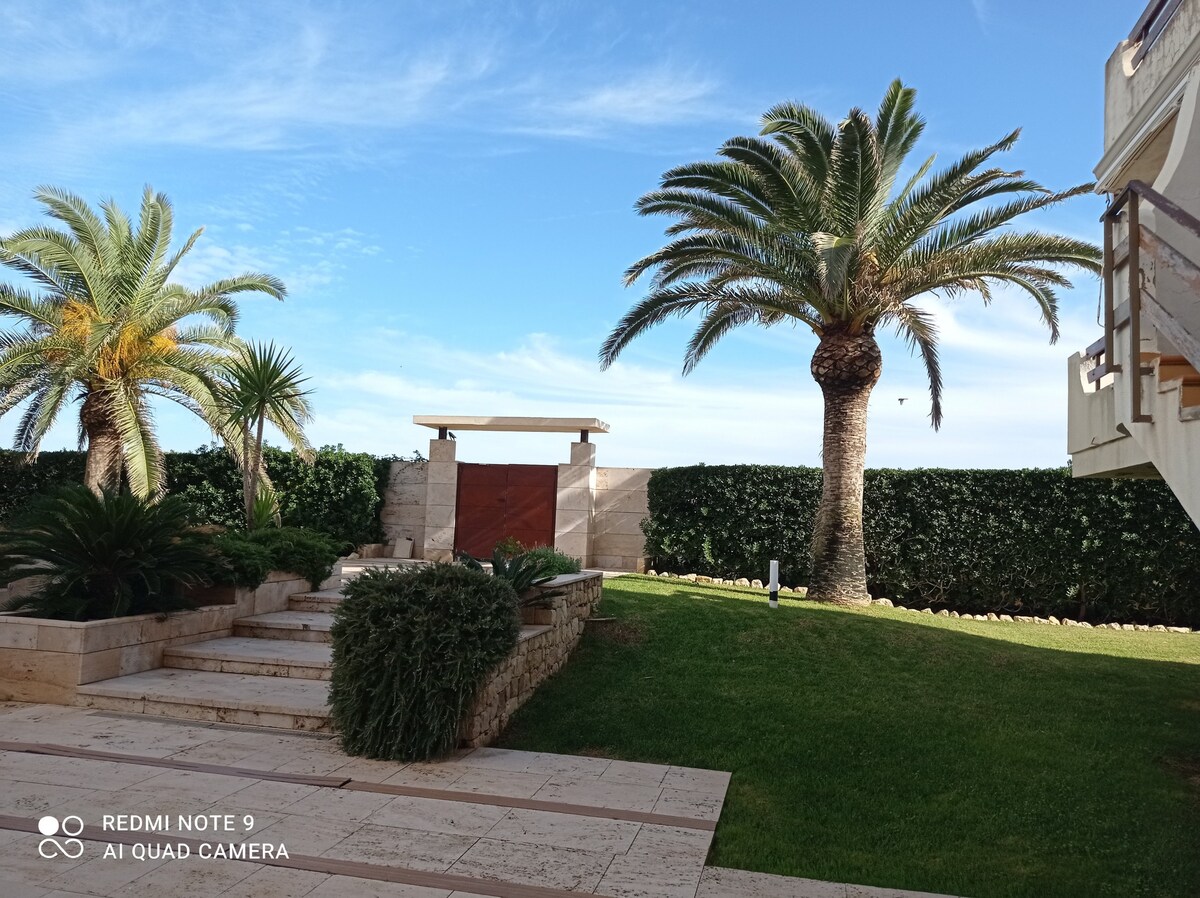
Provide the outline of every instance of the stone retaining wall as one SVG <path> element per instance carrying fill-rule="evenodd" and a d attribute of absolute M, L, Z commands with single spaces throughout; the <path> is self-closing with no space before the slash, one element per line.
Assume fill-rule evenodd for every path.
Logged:
<path fill-rule="evenodd" d="M 497 738 L 513 714 L 531 697 L 538 686 L 562 667 L 582 635 L 585 621 L 590 617 L 601 597 L 602 577 L 597 571 L 556 577 L 546 588 L 562 589 L 565 594 L 553 599 L 550 607 L 525 609 L 523 615 L 525 625 L 520 642 L 512 654 L 500 664 L 489 680 L 482 686 L 460 730 L 461 744 L 472 748 L 490 744 Z"/>
<path fill-rule="evenodd" d="M 229 595 L 208 595 L 200 600 L 221 602 L 167 615 L 148 614 L 85 622 L 50 620 L 0 613 L 0 701 L 24 701 L 71 705 L 75 702 L 77 686 L 161 667 L 164 648 L 230 636 L 234 619 L 287 609 L 290 595 L 310 589 L 309 580 L 292 573 L 273 572 L 257 589 L 228 589 Z"/>

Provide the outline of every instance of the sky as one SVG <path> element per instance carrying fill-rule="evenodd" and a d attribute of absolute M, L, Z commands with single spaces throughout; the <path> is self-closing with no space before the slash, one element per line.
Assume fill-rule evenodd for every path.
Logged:
<path fill-rule="evenodd" d="M 872 112 L 895 77 L 918 89 L 917 110 L 929 122 L 913 161 L 935 153 L 942 165 L 1021 126 L 1023 138 L 1002 162 L 1056 189 L 1087 182 L 1102 151 L 1103 65 L 1143 7 L 1115 0 L 848 0 L 832 3 L 523 0 L 347 2 L 63 2 L 49 17 L 34 4 L 0 1 L 0 234 L 40 222 L 34 189 L 45 183 L 134 210 L 147 183 L 172 198 L 178 242 L 201 225 L 205 233 L 178 273 L 191 286 L 252 269 L 274 273 L 288 284 L 288 299 L 244 298 L 240 334 L 290 346 L 314 388 L 311 441 L 380 454 L 426 453 L 431 431 L 412 425 L 413 414 L 599 417 L 612 431 L 596 438 L 599 464 L 649 467 L 698 463 L 820 464 L 821 400 L 807 368 L 816 338 L 792 326 L 734 331 L 687 378 L 681 375 L 682 349 L 695 321 L 671 321 L 633 343 L 609 371 L 599 371 L 596 350 L 643 288 L 622 286 L 622 271 L 663 244 L 665 219 L 637 217 L 632 206 L 672 166 L 709 158 L 728 137 L 757 133 L 762 112 L 785 99 L 810 104 L 836 122 L 855 105 Z M 942 430 L 932 431 L 924 370 L 902 342 L 883 334 L 884 372 L 871 400 L 867 465 L 874 467 L 1039 467 L 1065 464 L 1067 357 L 1097 337 L 1098 280 L 1083 276 L 1061 297 L 1062 338 L 1052 346 L 1031 300 L 1002 290 L 987 308 L 975 297 L 921 300 L 938 317 L 946 388 Z M 569 436 L 462 433 L 457 458 L 477 462 L 553 463 L 567 461 Z M 1102 198 L 1089 195 L 1023 220 L 1027 225 L 1098 241 Z M 212 439 L 202 423 L 169 406 L 157 409 L 160 439 L 167 449 L 192 449 Z M 63 420 L 42 448 L 74 447 L 76 422 Z M 0 440 L 11 446 L 14 412 L 0 420 Z"/>

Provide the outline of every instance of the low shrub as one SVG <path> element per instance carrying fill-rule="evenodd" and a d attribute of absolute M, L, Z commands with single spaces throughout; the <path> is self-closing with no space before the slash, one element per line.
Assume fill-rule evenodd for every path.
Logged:
<path fill-rule="evenodd" d="M 345 597 L 335 610 L 332 631 L 333 666 L 330 696 L 333 721 L 349 754 L 396 761 L 420 761 L 444 756 L 456 747 L 460 724 L 486 675 L 515 648 L 520 627 L 515 590 L 507 581 L 459 565 L 438 564 L 403 570 L 368 570 L 345 586 Z"/>
<path fill-rule="evenodd" d="M 578 573 L 582 570 L 579 560 L 560 551 L 550 546 L 538 546 L 525 553 L 527 557 L 536 562 L 543 575 L 553 576 Z"/>
<path fill-rule="evenodd" d="M 0 582 L 6 585 L 24 577 L 41 576 L 48 578 L 33 594 L 7 602 L 5 609 L 58 620 L 85 621 L 148 613 L 162 613 L 194 607 L 184 591 L 209 583 L 212 563 L 208 541 L 189 527 L 186 503 L 169 496 L 157 502 L 142 500 L 128 493 L 106 493 L 98 497 L 82 485 L 64 487 L 38 499 L 0 535 Z"/>
<path fill-rule="evenodd" d="M 349 545 L 335 540 L 320 532 L 296 527 L 267 527 L 248 531 L 230 530 L 215 536 L 214 541 L 218 556 L 216 582 L 256 589 L 272 570 L 292 572 L 307 578 L 315 590 L 332 574 L 333 567 L 341 553 L 350 549 Z"/>

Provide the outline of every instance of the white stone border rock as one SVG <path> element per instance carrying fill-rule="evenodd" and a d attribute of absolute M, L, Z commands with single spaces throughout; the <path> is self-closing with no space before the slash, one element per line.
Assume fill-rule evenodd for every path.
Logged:
<path fill-rule="evenodd" d="M 1094 624 L 1051 616 L 1047 618 L 1032 616 L 1001 614 L 990 612 L 986 614 L 963 614 L 945 609 L 935 612 L 930 608 L 919 609 L 896 605 L 889 599 L 881 598 L 870 601 L 872 605 L 895 608 L 895 610 L 958 619 L 988 622 L 1025 623 L 1073 627 L 1145 632 L 1200 633 L 1187 627 L 1169 627 L 1162 625 L 1153 625 L 1122 623 L 1108 623 Z M 692 573 L 681 575 L 668 572 L 659 573 L 652 569 L 646 572 L 647 576 L 678 579 L 705 585 L 722 585 L 758 589 L 766 589 L 760 579 L 750 580 L 744 577 L 733 580 L 725 580 Z M 793 587 L 781 586 L 779 591 L 803 598 L 807 596 L 807 587 Z"/>

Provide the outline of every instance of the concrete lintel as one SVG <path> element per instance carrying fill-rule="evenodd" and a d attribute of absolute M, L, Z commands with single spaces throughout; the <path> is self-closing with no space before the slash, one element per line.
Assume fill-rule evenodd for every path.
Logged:
<path fill-rule="evenodd" d="M 453 431 L 532 432 L 561 433 L 609 433 L 609 424 L 594 418 L 576 418 L 501 416 L 459 416 L 413 415 L 413 424 L 439 430 L 444 428 Z"/>

